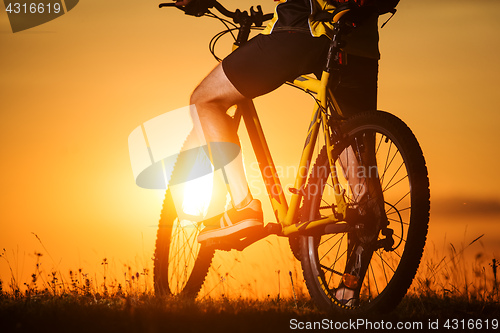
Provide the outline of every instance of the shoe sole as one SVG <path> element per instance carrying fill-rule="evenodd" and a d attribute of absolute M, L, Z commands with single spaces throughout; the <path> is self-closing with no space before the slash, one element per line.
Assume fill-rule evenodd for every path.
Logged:
<path fill-rule="evenodd" d="M 214 230 L 203 232 L 198 235 L 198 242 L 204 242 L 211 239 L 215 239 L 224 238 L 230 236 L 233 238 L 239 237 L 244 237 L 256 231 L 256 229 L 263 229 L 263 223 L 262 221 L 250 219 L 251 220 L 246 220 L 228 227 L 220 228 Z"/>

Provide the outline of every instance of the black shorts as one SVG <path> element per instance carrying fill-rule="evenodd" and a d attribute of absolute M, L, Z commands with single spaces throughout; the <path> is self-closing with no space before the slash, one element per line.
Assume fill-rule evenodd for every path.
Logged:
<path fill-rule="evenodd" d="M 309 33 L 292 31 L 280 31 L 267 35 L 259 34 L 237 49 L 223 60 L 222 65 L 224 72 L 230 81 L 241 94 L 248 98 L 253 98 L 273 91 L 287 81 L 292 81 L 298 76 L 311 73 L 320 74 L 323 69 L 326 56 L 329 45 L 329 40 L 326 36 L 318 37 L 312 37 Z"/>
<path fill-rule="evenodd" d="M 300 75 L 313 73 L 319 77 L 324 68 L 330 40 L 326 36 L 312 37 L 309 33 L 285 31 L 280 31 L 267 35 L 258 35 L 236 50 L 223 60 L 222 65 L 225 74 L 238 91 L 247 98 L 254 98 L 272 91 L 288 81 L 292 81 Z M 334 92 L 344 114 L 349 117 L 359 112 L 377 109 L 377 102 L 378 60 L 351 55 L 347 55 L 347 66 L 342 67 L 340 71 L 332 73 L 330 85 Z"/>

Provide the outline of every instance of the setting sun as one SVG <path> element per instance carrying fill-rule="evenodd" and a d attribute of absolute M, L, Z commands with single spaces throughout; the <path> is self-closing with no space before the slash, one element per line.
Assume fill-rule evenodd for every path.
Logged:
<path fill-rule="evenodd" d="M 210 174 L 197 178 L 186 183 L 184 187 L 184 194 L 182 204 L 183 213 L 199 217 L 202 219 L 206 217 L 211 199 L 212 195 L 213 183 L 213 174 Z"/>

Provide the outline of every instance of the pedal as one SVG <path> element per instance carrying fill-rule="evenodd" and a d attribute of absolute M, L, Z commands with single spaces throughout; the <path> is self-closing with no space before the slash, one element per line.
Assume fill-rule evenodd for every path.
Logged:
<path fill-rule="evenodd" d="M 223 238 L 217 238 L 213 239 L 210 239 L 206 241 L 200 243 L 201 245 L 206 247 L 224 251 L 229 251 L 233 249 L 233 244 L 232 244 Z"/>
<path fill-rule="evenodd" d="M 245 248 L 261 239 L 265 238 L 269 235 L 274 234 L 279 235 L 281 232 L 281 225 L 276 223 L 269 223 L 264 227 L 257 230 L 253 230 L 250 234 L 238 233 L 224 237 L 210 239 L 206 241 L 201 243 L 203 247 L 204 246 L 216 249 L 216 250 L 229 251 L 233 249 L 240 251 L 244 250 Z"/>
<path fill-rule="evenodd" d="M 266 236 L 269 235 L 282 235 L 282 225 L 278 223 L 269 223 L 263 228 L 266 230 L 267 234 Z"/>

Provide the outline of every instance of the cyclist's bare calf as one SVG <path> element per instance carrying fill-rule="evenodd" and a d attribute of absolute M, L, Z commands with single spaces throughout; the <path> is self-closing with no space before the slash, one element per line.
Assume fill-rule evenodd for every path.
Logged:
<path fill-rule="evenodd" d="M 191 96 L 190 104 L 195 105 L 196 109 L 197 117 L 193 117 L 195 124 L 195 128 L 198 134 L 203 136 L 208 144 L 218 142 L 228 142 L 239 145 L 239 140 L 237 134 L 237 129 L 232 120 L 226 113 L 229 108 L 241 101 L 246 99 L 233 85 L 226 76 L 220 63 L 199 85 L 194 91 Z M 234 206 L 238 208 L 246 206 L 252 199 L 246 179 L 241 158 L 241 155 L 236 162 L 228 165 L 225 169 L 229 182 L 228 186 L 230 191 Z M 199 118 L 199 123 L 195 120 Z"/>

